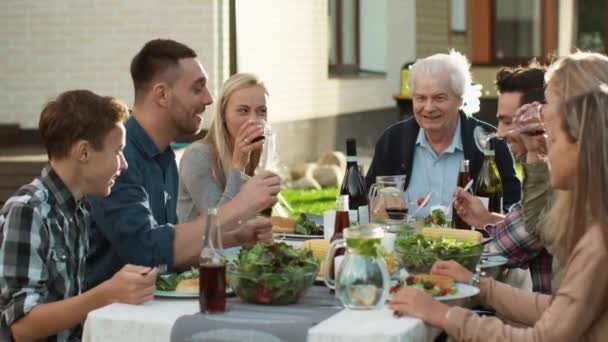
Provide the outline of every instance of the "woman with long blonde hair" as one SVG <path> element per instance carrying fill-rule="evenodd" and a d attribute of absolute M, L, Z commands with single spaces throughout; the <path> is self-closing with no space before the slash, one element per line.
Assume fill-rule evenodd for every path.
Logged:
<path fill-rule="evenodd" d="M 480 278 L 453 261 L 440 261 L 434 265 L 431 272 L 452 277 L 458 282 L 477 284 L 480 290 L 478 300 L 495 309 L 498 316 L 525 326 L 511 326 L 494 317 L 481 317 L 469 310 L 457 307 L 449 307 L 417 289 L 406 287 L 397 294 L 389 306 L 394 310 L 414 316 L 443 329 L 457 341 L 604 341 L 608 333 L 608 273 L 605 268 L 608 262 L 608 100 L 608 57 L 595 53 L 579 52 L 563 58 L 552 65 L 547 72 L 546 104 L 543 108 L 544 120 L 548 142 L 548 159 L 553 187 L 561 192 L 560 199 L 550 212 L 545 231 L 553 250 L 558 252 L 562 269 L 562 279 L 559 287 L 553 296 L 526 292 L 485 277 Z"/>
<path fill-rule="evenodd" d="M 219 206 L 222 222 L 226 223 L 253 215 L 274 204 L 280 188 L 280 179 L 276 174 L 269 172 L 253 173 L 258 163 L 263 142 L 263 128 L 260 123 L 268 118 L 266 102 L 268 92 L 263 82 L 254 74 L 240 73 L 232 76 L 223 85 L 210 129 L 204 139 L 191 144 L 184 153 L 180 162 L 179 195 L 177 209 L 179 222 L 186 222 L 204 212 L 206 208 Z"/>

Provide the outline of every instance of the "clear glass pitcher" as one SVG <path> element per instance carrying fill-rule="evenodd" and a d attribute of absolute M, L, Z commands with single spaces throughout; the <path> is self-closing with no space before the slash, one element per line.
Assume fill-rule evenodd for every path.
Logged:
<path fill-rule="evenodd" d="M 369 196 L 369 200 L 371 212 L 371 218 L 375 221 L 381 221 L 390 224 L 397 224 L 406 222 L 408 217 L 408 200 L 404 191 L 406 175 L 393 175 L 391 176 L 376 176 L 376 183 L 370 187 Z"/>
<path fill-rule="evenodd" d="M 335 281 L 331 279 L 329 272 L 332 268 L 328 266 L 325 267 L 325 282 L 328 287 L 336 290 L 336 296 L 346 308 L 362 310 L 378 309 L 382 307 L 387 299 L 390 280 L 384 258 L 378 255 L 377 250 L 381 243 L 384 233 L 383 227 L 375 224 L 368 224 L 344 229 L 343 233 L 344 239 L 335 240 L 330 246 L 325 259 L 325 265 L 333 264 L 335 254 L 337 249 L 346 247 L 346 252 L 343 260 L 339 266 Z"/>

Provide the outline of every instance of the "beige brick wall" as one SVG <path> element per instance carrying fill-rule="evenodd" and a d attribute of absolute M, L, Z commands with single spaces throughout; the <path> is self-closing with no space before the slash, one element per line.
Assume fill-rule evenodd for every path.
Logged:
<path fill-rule="evenodd" d="M 467 55 L 471 47 L 467 33 L 450 33 L 450 15 L 449 0 L 416 0 L 416 36 L 417 58 L 425 57 L 437 53 L 446 53 L 450 47 Z"/>
<path fill-rule="evenodd" d="M 257 73 L 264 79 L 270 91 L 269 106 L 270 121 L 289 121 L 331 116 L 339 114 L 396 106 L 391 94 L 398 92 L 400 69 L 405 60 L 412 60 L 415 55 L 415 25 L 414 0 L 377 0 L 386 2 L 386 20 L 378 25 L 386 25 L 386 75 L 366 78 L 329 78 L 328 73 L 328 37 L 327 0 L 286 1 L 282 0 L 258 0 L 254 1 L 241 0 L 237 2 L 238 44 L 238 61 L 239 71 Z"/>
<path fill-rule="evenodd" d="M 0 11 L 0 53 L 2 60 L 0 67 L 0 123 L 17 123 L 26 128 L 36 127 L 41 107 L 45 101 L 65 90 L 77 88 L 87 88 L 104 95 L 116 96 L 132 104 L 132 88 L 129 72 L 130 60 L 146 41 L 155 38 L 171 38 L 186 43 L 197 51 L 210 76 L 212 91 L 216 90 L 227 74 L 228 34 L 217 34 L 227 28 L 227 21 L 220 15 L 227 15 L 227 1 L 217 0 L 184 0 L 174 1 L 148 0 L 43 0 L 3 0 Z"/>

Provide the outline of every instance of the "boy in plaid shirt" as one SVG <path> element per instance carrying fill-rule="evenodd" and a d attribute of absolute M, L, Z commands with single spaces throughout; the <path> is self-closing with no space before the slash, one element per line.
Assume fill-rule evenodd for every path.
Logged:
<path fill-rule="evenodd" d="M 102 97 L 87 90 L 76 90 L 63 93 L 44 107 L 40 117 L 39 127 L 49 158 L 49 164 L 36 179 L 20 188 L 6 203 L 0 212 L 0 340 L 80 341 L 80 325 L 90 311 L 115 302 L 138 304 L 153 299 L 157 270 L 128 264 L 107 281 L 88 291 L 83 291 L 90 219 L 83 197 L 89 194 L 108 196 L 115 179 L 127 166 L 122 153 L 125 143 L 125 131 L 123 123 L 128 116 L 127 106 L 110 97 Z"/>

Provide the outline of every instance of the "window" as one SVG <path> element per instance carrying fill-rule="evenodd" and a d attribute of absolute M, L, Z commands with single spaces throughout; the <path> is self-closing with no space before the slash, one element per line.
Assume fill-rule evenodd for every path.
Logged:
<path fill-rule="evenodd" d="M 578 0 L 578 13 L 577 18 L 578 28 L 576 37 L 577 41 L 577 47 L 582 50 L 604 53 L 608 52 L 608 26 L 605 21 L 606 16 L 608 13 L 608 0 Z"/>
<path fill-rule="evenodd" d="M 329 36 L 329 70 L 330 74 L 341 74 L 358 73 L 360 61 L 359 46 L 359 0 L 328 0 Z"/>
<path fill-rule="evenodd" d="M 541 6 L 541 0 L 494 0 L 493 13 L 493 37 L 494 47 L 493 52 L 495 61 L 508 60 L 528 60 L 532 57 L 542 57 L 543 40 L 542 31 Z"/>
<path fill-rule="evenodd" d="M 450 5 L 450 24 L 452 32 L 466 32 L 466 5 L 465 0 L 451 0 Z"/>
<path fill-rule="evenodd" d="M 532 57 L 547 63 L 557 48 L 557 36 L 558 0 L 471 0 L 471 27 L 470 34 L 472 63 L 481 64 L 515 65 L 528 62 Z"/>

